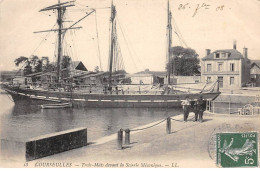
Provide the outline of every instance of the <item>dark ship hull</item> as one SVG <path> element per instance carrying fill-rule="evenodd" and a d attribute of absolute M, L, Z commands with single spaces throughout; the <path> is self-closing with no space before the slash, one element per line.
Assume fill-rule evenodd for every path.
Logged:
<path fill-rule="evenodd" d="M 204 100 L 214 100 L 221 92 L 198 93 L 194 94 L 189 93 L 185 94 L 169 94 L 161 95 L 127 94 L 97 94 L 74 92 L 73 93 L 69 92 L 48 91 L 18 88 L 6 86 L 1 88 L 10 94 L 15 104 L 32 105 L 37 105 L 57 103 L 62 103 L 71 102 L 73 105 L 73 107 L 77 107 L 106 108 L 168 108 L 181 107 L 181 100 L 184 100 L 187 96 L 191 99 L 197 100 L 201 95 Z"/>

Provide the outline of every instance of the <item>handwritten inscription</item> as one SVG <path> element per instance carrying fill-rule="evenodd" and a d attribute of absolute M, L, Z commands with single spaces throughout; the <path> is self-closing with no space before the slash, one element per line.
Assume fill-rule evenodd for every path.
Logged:
<path fill-rule="evenodd" d="M 193 4 L 187 3 L 179 4 L 178 9 L 179 10 L 183 10 L 190 9 L 194 12 L 192 12 L 192 17 L 195 17 L 198 13 L 200 11 L 204 10 L 208 10 L 213 9 L 218 12 L 221 11 L 222 11 L 226 8 L 225 5 L 220 5 L 213 7 L 213 6 L 209 4 L 204 2 L 205 3 L 197 4 Z"/>

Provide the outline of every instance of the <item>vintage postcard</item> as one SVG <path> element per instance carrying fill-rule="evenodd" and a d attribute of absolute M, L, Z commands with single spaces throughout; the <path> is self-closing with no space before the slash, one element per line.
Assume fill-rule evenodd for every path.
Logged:
<path fill-rule="evenodd" d="M 254 0 L 82 0 L 0 0 L 0 117 L 0 167 L 5 168 L 259 168 L 260 95 L 260 0 Z"/>

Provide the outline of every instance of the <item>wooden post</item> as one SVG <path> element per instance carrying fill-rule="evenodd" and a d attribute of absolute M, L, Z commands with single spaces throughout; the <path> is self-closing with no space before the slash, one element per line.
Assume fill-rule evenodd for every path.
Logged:
<path fill-rule="evenodd" d="M 231 113 L 231 95 L 229 96 L 229 114 Z M 233 91 L 232 91 L 233 92 Z M 233 93 L 232 93 L 233 94 Z"/>
<path fill-rule="evenodd" d="M 231 112 L 231 105 L 229 100 L 229 115 Z"/>
<path fill-rule="evenodd" d="M 121 128 L 118 132 L 117 141 L 117 149 L 120 150 L 122 149 L 123 135 L 123 131 Z"/>
<path fill-rule="evenodd" d="M 209 104 L 209 111 L 212 112 L 212 101 L 210 99 Z"/>
<path fill-rule="evenodd" d="M 215 112 L 215 107 L 214 100 L 212 104 L 213 112 L 214 114 Z"/>
<path fill-rule="evenodd" d="M 130 144 L 130 131 L 131 130 L 127 129 L 125 131 L 125 144 L 128 145 Z"/>
<path fill-rule="evenodd" d="M 167 119 L 166 130 L 167 134 L 171 134 L 171 118 L 169 116 Z"/>

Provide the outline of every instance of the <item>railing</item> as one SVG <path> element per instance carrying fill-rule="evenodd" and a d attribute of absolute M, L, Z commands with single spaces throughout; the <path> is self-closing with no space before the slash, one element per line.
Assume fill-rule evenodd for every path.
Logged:
<path fill-rule="evenodd" d="M 249 104 L 247 104 L 242 107 L 234 107 L 234 105 L 238 105 L 240 104 L 232 103 L 230 99 L 230 101 L 212 101 L 208 100 L 206 104 L 206 110 L 210 112 L 216 113 L 220 113 L 225 114 L 225 113 L 230 114 L 247 115 L 251 115 L 260 114 L 260 109 L 259 102 L 255 101 L 255 103 Z M 223 105 L 221 106 L 217 106 L 218 103 L 220 103 Z M 222 106 L 224 105 L 229 105 L 227 106 Z M 243 105 L 242 103 L 241 105 Z"/>
<path fill-rule="evenodd" d="M 125 145 L 129 145 L 130 143 L 130 134 L 131 132 L 140 131 L 146 130 L 152 128 L 161 124 L 166 121 L 166 132 L 167 134 L 171 134 L 172 132 L 172 121 L 182 122 L 184 121 L 179 120 L 169 117 L 167 118 L 162 120 L 152 125 L 148 126 L 144 128 L 136 129 L 120 129 L 117 134 L 117 148 L 118 150 L 122 150 L 123 148 L 123 132 L 125 132 Z M 194 119 L 194 118 L 195 117 L 191 118 Z"/>

